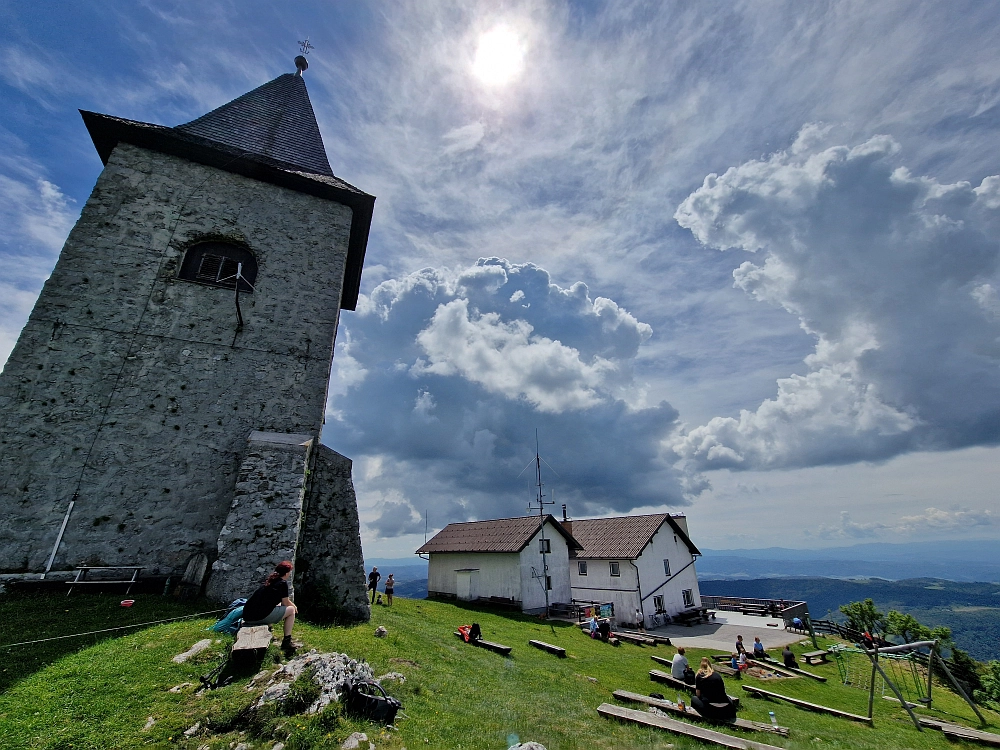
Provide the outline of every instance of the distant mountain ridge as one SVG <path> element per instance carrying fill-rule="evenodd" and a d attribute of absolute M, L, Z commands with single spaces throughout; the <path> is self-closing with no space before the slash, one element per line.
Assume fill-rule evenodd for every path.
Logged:
<path fill-rule="evenodd" d="M 703 548 L 703 554 L 696 565 L 700 577 L 730 579 L 807 576 L 820 576 L 840 578 L 862 578 L 875 577 L 893 580 L 916 578 L 932 578 L 962 582 L 1000 581 L 1000 542 L 993 540 L 973 540 L 959 541 L 946 540 L 934 542 L 890 543 L 865 543 L 851 546 L 817 549 L 799 549 L 781 548 L 716 550 Z"/>

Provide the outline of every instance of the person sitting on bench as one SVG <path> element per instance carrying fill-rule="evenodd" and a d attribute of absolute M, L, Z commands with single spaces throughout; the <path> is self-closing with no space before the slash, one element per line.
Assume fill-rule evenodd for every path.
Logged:
<path fill-rule="evenodd" d="M 702 716 L 709 720 L 724 721 L 736 719 L 736 709 L 726 692 L 725 685 L 721 676 L 714 670 L 708 657 L 703 657 L 696 678 L 696 693 L 691 700 L 692 707 Z"/>
<path fill-rule="evenodd" d="M 282 561 L 255 592 L 250 596 L 243 608 L 243 626 L 248 627 L 273 624 L 282 621 L 284 635 L 280 648 L 286 652 L 294 652 L 291 637 L 297 608 L 289 597 L 288 580 L 294 567 L 290 561 Z"/>
<path fill-rule="evenodd" d="M 743 636 L 738 634 L 737 639 L 735 646 L 735 649 L 738 654 L 745 654 L 746 650 L 743 641 Z"/>
<path fill-rule="evenodd" d="M 796 668 L 797 666 L 794 653 L 793 653 L 787 644 L 783 649 L 782 654 L 783 660 L 785 667 L 792 668 Z"/>
<path fill-rule="evenodd" d="M 767 655 L 762 644 L 759 637 L 755 637 L 753 647 L 753 657 L 759 659 L 764 659 Z"/>
<path fill-rule="evenodd" d="M 681 645 L 672 659 L 671 668 L 671 676 L 688 684 L 695 684 L 695 676 L 694 671 L 690 668 L 689 663 L 685 655 L 685 648 Z"/>

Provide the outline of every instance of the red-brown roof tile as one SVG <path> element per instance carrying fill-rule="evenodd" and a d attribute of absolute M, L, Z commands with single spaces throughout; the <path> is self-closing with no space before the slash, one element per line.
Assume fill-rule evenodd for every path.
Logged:
<path fill-rule="evenodd" d="M 678 535 L 688 547 L 692 554 L 701 554 L 683 531 L 667 513 L 595 519 L 573 520 L 571 525 L 573 537 L 583 546 L 583 550 L 575 552 L 576 558 L 623 559 L 634 559 L 638 557 L 653 535 L 666 522 L 671 528 L 672 532 Z"/>
<path fill-rule="evenodd" d="M 510 518 L 449 524 L 416 551 L 420 553 L 463 552 L 520 552 L 531 539 L 541 526 L 542 520 L 537 516 Z M 559 524 L 553 516 L 547 515 L 544 520 L 551 521 L 555 527 L 566 539 L 571 549 L 580 547 L 579 543 Z"/>

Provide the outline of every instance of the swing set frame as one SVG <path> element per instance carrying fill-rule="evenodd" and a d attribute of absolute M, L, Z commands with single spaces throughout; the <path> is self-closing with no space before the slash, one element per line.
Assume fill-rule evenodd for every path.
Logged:
<path fill-rule="evenodd" d="M 931 706 L 933 677 L 935 661 L 954 689 L 972 709 L 983 725 L 987 723 L 980 711 L 951 673 L 939 652 L 939 641 L 935 639 L 930 641 L 921 641 L 894 646 L 869 649 L 862 648 L 872 666 L 869 688 L 868 715 L 870 720 L 873 716 L 876 674 L 880 675 L 884 682 L 891 690 L 901 705 L 907 712 L 918 731 L 924 731 L 922 726 L 899 688 L 882 667 L 879 658 L 880 654 L 918 653 L 920 648 L 929 648 L 927 668 L 927 697 L 920 701 Z"/>

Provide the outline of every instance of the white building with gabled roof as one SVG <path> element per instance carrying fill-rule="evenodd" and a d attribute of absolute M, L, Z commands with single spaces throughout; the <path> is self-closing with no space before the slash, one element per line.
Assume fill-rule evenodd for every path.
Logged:
<path fill-rule="evenodd" d="M 570 551 L 570 583 L 574 603 L 613 603 L 618 623 L 636 623 L 638 609 L 647 626 L 651 624 L 651 615 L 655 613 L 673 616 L 702 605 L 694 562 L 700 552 L 688 536 L 686 518 L 682 515 L 658 514 L 566 521 L 561 522 L 583 548 Z"/>
<path fill-rule="evenodd" d="M 570 585 L 569 553 L 582 547 L 552 515 L 545 515 L 449 524 L 417 550 L 418 554 L 428 554 L 428 596 L 460 599 L 465 601 L 486 600 L 519 606 L 522 611 L 545 611 L 547 587 L 549 604 L 569 604 L 572 596 Z"/>

